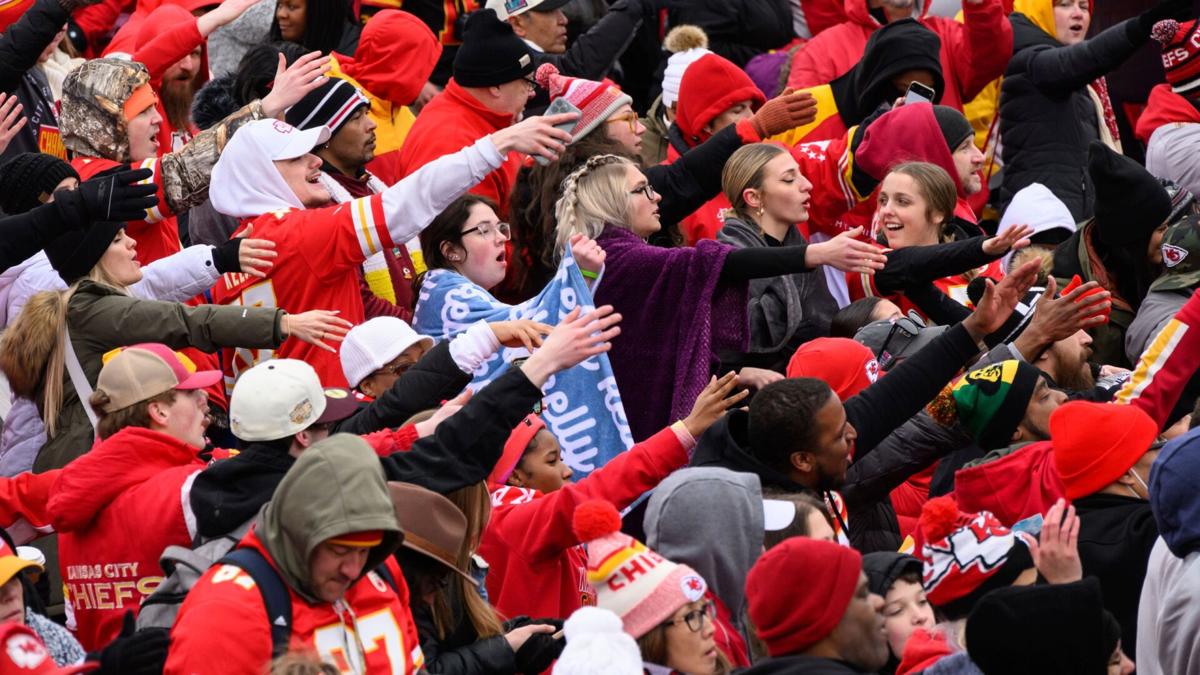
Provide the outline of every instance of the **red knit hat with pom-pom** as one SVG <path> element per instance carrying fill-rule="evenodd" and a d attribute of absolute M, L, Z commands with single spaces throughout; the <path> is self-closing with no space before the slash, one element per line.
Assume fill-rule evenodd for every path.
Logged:
<path fill-rule="evenodd" d="M 964 616 L 979 598 L 991 590 L 1012 583 L 1022 572 L 1034 566 L 1029 550 L 1030 534 L 1010 531 L 988 510 L 970 514 L 961 512 L 953 497 L 944 496 L 929 500 L 924 506 L 919 521 L 916 552 L 923 561 L 923 583 L 929 601 L 952 618 Z"/>
<path fill-rule="evenodd" d="M 1167 80 L 1175 93 L 1181 94 L 1194 91 L 1200 84 L 1200 22 L 1196 21 L 1181 23 L 1171 19 L 1158 21 L 1152 28 L 1151 37 L 1161 45 L 1161 58 Z"/>
<path fill-rule="evenodd" d="M 706 581 L 690 567 L 666 560 L 637 540 L 620 532 L 621 518 L 614 506 L 605 500 L 592 500 L 577 506 L 573 520 L 573 529 L 580 542 L 587 544 L 588 561 L 587 572 L 588 581 L 595 588 L 598 606 L 612 611 L 621 617 L 626 632 L 635 638 L 640 637 L 671 617 L 681 606 L 702 599 L 707 589 Z"/>
<path fill-rule="evenodd" d="M 623 92 L 611 81 L 606 79 L 600 82 L 560 75 L 558 70 L 552 63 L 544 63 L 535 71 L 535 80 L 538 85 L 548 91 L 551 101 L 563 97 L 581 111 L 580 117 L 571 132 L 573 144 L 604 122 L 626 103 L 632 105 L 632 98 Z"/>

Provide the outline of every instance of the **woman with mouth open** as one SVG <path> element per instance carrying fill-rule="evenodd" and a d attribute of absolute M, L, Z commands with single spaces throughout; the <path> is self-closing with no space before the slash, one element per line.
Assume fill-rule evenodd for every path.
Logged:
<path fill-rule="evenodd" d="M 589 159 L 565 179 L 557 206 L 557 250 L 561 252 L 579 234 L 595 239 L 606 255 L 605 279 L 594 290 L 597 304 L 613 305 L 623 316 L 623 337 L 613 342 L 610 358 L 635 442 L 642 440 L 673 421 L 685 417 L 713 371 L 718 350 L 745 351 L 750 331 L 747 325 L 747 283 L 751 280 L 810 272 L 824 263 L 847 272 L 870 274 L 883 267 L 886 257 L 875 245 L 859 241 L 850 232 L 821 244 L 739 248 L 711 241 L 700 241 L 696 247 L 661 248 L 647 244 L 646 239 L 660 230 L 659 209 L 660 196 L 647 181 L 647 177 L 631 160 L 615 155 L 598 155 Z M 799 216 L 804 209 L 803 181 L 796 170 L 793 198 L 788 216 Z M 764 386 L 776 374 L 752 372 L 739 379 L 745 384 Z"/>

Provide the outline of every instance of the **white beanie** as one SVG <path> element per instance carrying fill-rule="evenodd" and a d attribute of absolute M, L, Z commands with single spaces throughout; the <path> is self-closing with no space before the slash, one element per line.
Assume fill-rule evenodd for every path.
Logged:
<path fill-rule="evenodd" d="M 712 53 L 707 47 L 708 43 L 707 35 L 698 26 L 682 25 L 676 27 L 669 32 L 664 40 L 664 48 L 671 52 L 664 74 L 662 85 L 662 105 L 668 108 L 677 102 L 682 79 L 688 66 L 703 56 Z"/>
<path fill-rule="evenodd" d="M 1076 232 L 1076 223 L 1068 208 L 1046 187 L 1039 183 L 1032 183 L 1016 193 L 1002 216 L 997 232 L 999 236 L 1016 225 L 1027 225 L 1033 228 L 1033 236 L 1054 229 L 1061 229 L 1066 237 Z M 1011 251 L 1002 256 L 1002 269 L 1007 273 L 1015 252 Z"/>
<path fill-rule="evenodd" d="M 552 669 L 553 675 L 643 675 L 643 661 L 636 641 L 624 631 L 621 619 L 610 610 L 585 605 L 574 612 L 564 623 L 564 633 L 567 644 Z"/>
<path fill-rule="evenodd" d="M 355 388 L 372 373 L 395 359 L 404 351 L 415 344 L 423 341 L 426 351 L 433 346 L 433 340 L 416 332 L 404 321 L 396 317 L 383 316 L 371 319 L 351 329 L 344 338 L 340 350 L 340 358 L 344 373 L 351 388 Z"/>

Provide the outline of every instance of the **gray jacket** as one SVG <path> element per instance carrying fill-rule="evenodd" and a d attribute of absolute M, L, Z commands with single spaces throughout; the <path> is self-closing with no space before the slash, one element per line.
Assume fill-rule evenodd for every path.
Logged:
<path fill-rule="evenodd" d="M 1137 364 L 1142 354 L 1156 336 L 1184 305 L 1190 296 L 1190 292 L 1164 291 L 1150 291 L 1139 306 L 1137 314 L 1126 331 L 1124 346 L 1125 353 L 1130 363 Z"/>

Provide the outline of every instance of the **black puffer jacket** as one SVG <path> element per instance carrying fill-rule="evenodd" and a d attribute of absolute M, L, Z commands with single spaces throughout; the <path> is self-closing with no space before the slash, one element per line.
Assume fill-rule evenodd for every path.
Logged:
<path fill-rule="evenodd" d="M 757 55 L 785 45 L 794 38 L 791 7 L 787 0 L 693 0 L 675 4 L 669 15 L 669 25 L 691 24 L 702 28 L 708 36 L 710 50 L 743 68 L 749 60 Z"/>
<path fill-rule="evenodd" d="M 1014 53 L 1001 87 L 1000 108 L 1000 129 L 1003 140 L 1004 179 L 997 198 L 1000 211 L 1004 209 L 1017 191 L 1035 182 L 1044 184 L 1068 207 L 1076 222 L 1089 218 L 1093 212 L 1093 189 L 1087 172 L 1088 144 L 1100 138 L 1099 126 L 1101 122 L 1089 92 L 1089 84 L 1117 67 L 1131 56 L 1150 36 L 1141 34 L 1138 21 L 1133 19 L 1117 24 L 1080 44 L 1064 46 L 1020 13 L 1010 15 L 1014 36 Z"/>

